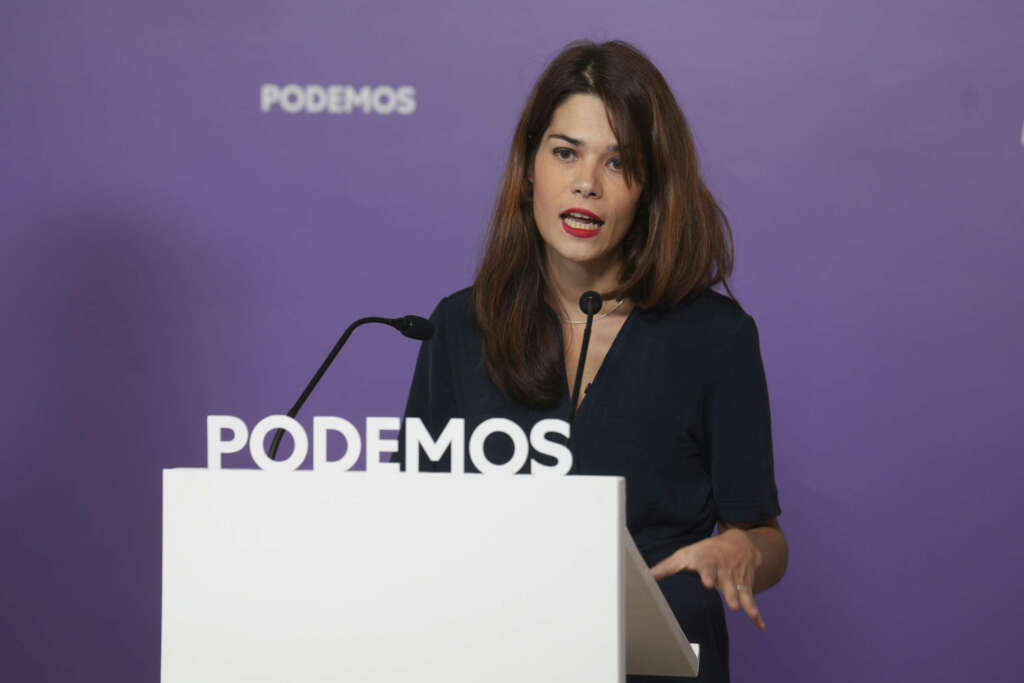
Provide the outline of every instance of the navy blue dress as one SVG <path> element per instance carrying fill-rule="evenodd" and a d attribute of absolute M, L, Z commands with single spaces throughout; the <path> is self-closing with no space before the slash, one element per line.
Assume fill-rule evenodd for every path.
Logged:
<path fill-rule="evenodd" d="M 679 548 L 712 535 L 717 521 L 752 522 L 773 519 L 781 513 L 774 479 L 768 396 L 755 322 L 730 298 L 708 290 L 667 311 L 633 310 L 619 332 L 578 409 L 573 430 L 573 473 L 625 477 L 627 525 L 647 563 L 653 565 Z M 540 418 L 567 418 L 569 403 L 567 383 L 560 405 L 548 410 L 530 408 L 506 398 L 488 377 L 473 317 L 469 288 L 442 299 L 432 315 L 436 335 L 421 346 L 405 414 L 421 418 L 435 437 L 451 417 L 465 417 L 467 435 L 484 419 L 503 416 L 516 422 L 527 432 Z M 697 574 L 686 571 L 658 582 L 688 639 L 701 644 L 701 670 L 697 679 L 628 677 L 628 681 L 728 681 L 728 640 L 722 602 L 717 591 L 704 589 Z M 488 459 L 497 463 L 511 457 L 511 441 L 493 436 L 487 443 Z M 420 455 L 420 470 L 449 469 L 448 456 L 437 464 Z M 531 451 L 529 460 L 552 461 L 548 457 Z M 474 471 L 467 457 L 466 471 Z"/>

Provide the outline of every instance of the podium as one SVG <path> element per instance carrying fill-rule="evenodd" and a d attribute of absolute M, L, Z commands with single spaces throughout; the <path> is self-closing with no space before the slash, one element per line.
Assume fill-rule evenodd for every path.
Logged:
<path fill-rule="evenodd" d="M 164 471 L 163 570 L 161 682 L 166 683 L 278 683 L 365 682 L 522 683 L 528 681 L 621 683 L 627 674 L 695 676 L 699 647 L 688 643 L 624 526 L 625 481 L 617 477 L 566 477 L 345 472 L 173 469 Z"/>

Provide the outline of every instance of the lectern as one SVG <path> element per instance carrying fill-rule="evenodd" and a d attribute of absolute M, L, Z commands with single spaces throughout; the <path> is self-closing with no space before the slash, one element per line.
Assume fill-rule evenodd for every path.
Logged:
<path fill-rule="evenodd" d="M 687 642 L 624 527 L 624 481 L 617 477 L 568 477 L 342 472 L 174 469 L 164 471 L 162 638 L 161 680 L 165 683 L 280 683 L 361 682 L 515 683 L 536 682 L 621 683 L 628 673 L 694 676 L 699 649 Z"/>

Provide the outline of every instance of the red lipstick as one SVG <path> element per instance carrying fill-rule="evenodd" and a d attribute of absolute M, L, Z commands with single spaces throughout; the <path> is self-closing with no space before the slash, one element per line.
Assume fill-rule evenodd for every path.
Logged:
<path fill-rule="evenodd" d="M 603 220 L 597 215 L 587 210 L 579 208 L 573 208 L 565 210 L 561 215 L 563 229 L 566 233 L 579 238 L 590 238 L 597 235 L 603 225 Z M 573 224 L 568 223 L 570 219 Z"/>

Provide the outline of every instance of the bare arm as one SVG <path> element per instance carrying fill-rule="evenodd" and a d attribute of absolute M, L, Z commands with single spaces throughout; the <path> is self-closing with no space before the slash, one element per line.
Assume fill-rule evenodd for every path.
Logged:
<path fill-rule="evenodd" d="M 680 549 L 650 569 L 656 580 L 681 571 L 691 571 L 699 574 L 706 589 L 718 589 L 729 608 L 735 611 L 742 608 L 754 624 L 761 630 L 767 628 L 752 594 L 778 583 L 784 573 L 788 559 L 788 546 L 776 519 L 753 523 L 730 523 L 719 520 L 720 533 Z"/>
<path fill-rule="evenodd" d="M 757 593 L 771 587 L 780 581 L 786 570 L 788 562 L 788 544 L 777 520 L 770 520 L 753 523 L 731 523 L 719 520 L 719 533 L 732 529 L 742 530 L 760 554 L 761 561 L 755 572 L 752 592 Z"/>

